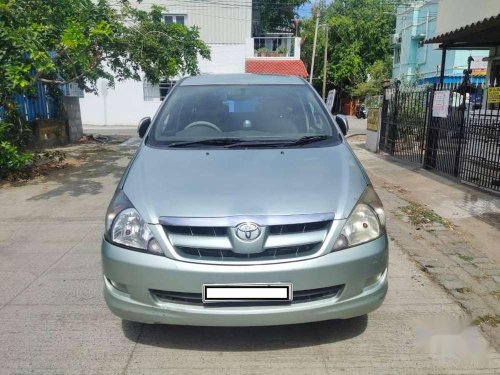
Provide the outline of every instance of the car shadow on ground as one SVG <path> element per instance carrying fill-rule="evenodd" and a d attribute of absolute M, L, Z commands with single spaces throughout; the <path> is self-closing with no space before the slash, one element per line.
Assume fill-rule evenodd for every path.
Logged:
<path fill-rule="evenodd" d="M 156 324 L 152 325 L 122 321 L 122 329 L 127 338 L 142 345 L 171 349 L 210 351 L 251 351 L 274 350 L 308 347 L 324 344 L 329 344 L 350 339 L 360 335 L 366 330 L 369 318 L 365 315 L 359 317 L 343 320 L 333 320 L 302 324 L 264 327 L 206 327 L 163 325 Z"/>

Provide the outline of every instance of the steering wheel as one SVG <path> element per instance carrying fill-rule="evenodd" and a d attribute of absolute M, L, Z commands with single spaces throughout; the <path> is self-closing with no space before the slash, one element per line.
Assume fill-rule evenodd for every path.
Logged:
<path fill-rule="evenodd" d="M 184 129 L 185 130 L 192 128 L 196 126 L 202 126 L 210 128 L 219 132 L 222 132 L 220 128 L 214 124 L 210 122 L 206 121 L 196 121 L 187 125 Z"/>

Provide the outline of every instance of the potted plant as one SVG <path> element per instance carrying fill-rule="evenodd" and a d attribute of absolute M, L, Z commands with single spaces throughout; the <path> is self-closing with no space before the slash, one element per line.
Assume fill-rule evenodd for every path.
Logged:
<path fill-rule="evenodd" d="M 267 48 L 263 47 L 261 48 L 260 48 L 255 52 L 257 52 L 257 56 L 260 57 L 266 57 L 268 52 L 269 52 Z"/>
<path fill-rule="evenodd" d="M 277 55 L 281 57 L 285 57 L 287 53 L 287 48 L 284 46 L 280 46 L 280 47 L 276 49 L 276 51 Z"/>

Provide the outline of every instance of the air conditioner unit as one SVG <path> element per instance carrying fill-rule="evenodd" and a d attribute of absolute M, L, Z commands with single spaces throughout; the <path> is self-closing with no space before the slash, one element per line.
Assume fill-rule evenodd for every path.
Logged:
<path fill-rule="evenodd" d="M 397 45 L 401 44 L 402 41 L 401 34 L 397 33 L 392 35 L 392 43 L 393 45 Z"/>
<path fill-rule="evenodd" d="M 422 41 L 426 39 L 426 34 L 415 34 L 417 35 L 413 35 L 412 38 L 413 40 Z"/>

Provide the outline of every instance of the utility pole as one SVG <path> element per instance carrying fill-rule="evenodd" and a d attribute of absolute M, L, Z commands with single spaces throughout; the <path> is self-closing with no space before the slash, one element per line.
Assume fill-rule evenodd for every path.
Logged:
<path fill-rule="evenodd" d="M 329 31 L 329 27 L 327 24 L 325 27 L 325 37 L 324 56 L 323 77 L 323 84 L 322 93 L 323 101 L 327 100 L 326 99 L 326 93 L 327 73 L 327 69 L 328 49 Z"/>
<path fill-rule="evenodd" d="M 309 79 L 309 83 L 312 84 L 313 77 L 314 71 L 314 65 L 316 49 L 317 39 L 318 30 L 320 17 L 321 12 L 321 8 L 319 8 L 318 11 L 316 19 L 315 31 L 313 45 L 312 57 L 310 73 Z"/>

